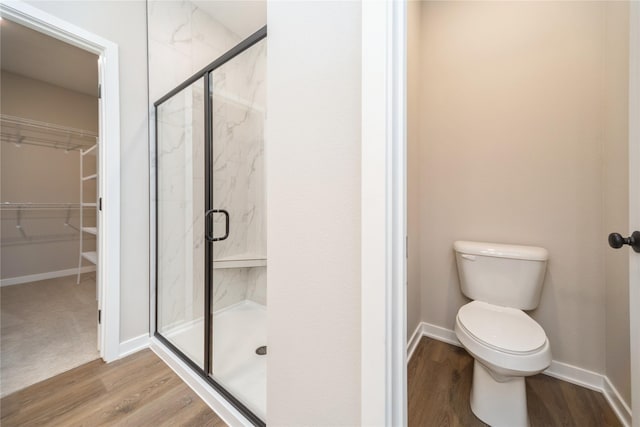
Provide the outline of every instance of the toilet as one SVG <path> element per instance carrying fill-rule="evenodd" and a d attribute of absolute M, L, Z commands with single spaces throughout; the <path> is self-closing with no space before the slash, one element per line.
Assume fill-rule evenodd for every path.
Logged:
<path fill-rule="evenodd" d="M 540 373 L 550 365 L 551 357 L 550 345 L 542 327 L 523 311 L 535 309 L 539 303 L 549 253 L 545 248 L 464 241 L 455 241 L 454 248 L 462 293 L 473 301 L 461 307 L 456 315 L 455 330 L 456 336 L 463 346 L 474 358 L 473 376 L 470 397 L 470 405 L 473 412 L 480 420 L 494 427 L 523 427 L 529 425 L 526 398 L 525 377 Z"/>

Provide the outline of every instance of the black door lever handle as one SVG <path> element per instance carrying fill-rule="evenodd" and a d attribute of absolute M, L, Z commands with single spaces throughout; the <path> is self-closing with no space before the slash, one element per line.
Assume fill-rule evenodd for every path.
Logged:
<path fill-rule="evenodd" d="M 611 247 L 615 249 L 620 249 L 624 244 L 628 245 L 632 247 L 634 251 L 640 253 L 640 231 L 634 231 L 630 236 L 626 238 L 622 237 L 619 233 L 613 233 L 609 234 L 608 238 L 608 242 Z"/>

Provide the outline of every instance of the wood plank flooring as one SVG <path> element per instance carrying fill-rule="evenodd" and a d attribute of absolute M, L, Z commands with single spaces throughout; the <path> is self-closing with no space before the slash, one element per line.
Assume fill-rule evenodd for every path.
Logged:
<path fill-rule="evenodd" d="M 0 400 L 0 423 L 3 427 L 20 426 L 101 426 L 108 425 L 131 426 L 200 426 L 221 427 L 226 425 L 165 363 L 149 350 L 145 350 L 107 365 L 99 359 L 21 390 Z"/>
<path fill-rule="evenodd" d="M 424 337 L 416 349 L 408 365 L 409 426 L 415 427 L 430 426 L 487 426 L 474 416 L 469 405 L 469 397 L 473 368 L 473 359 L 464 349 Z M 621 424 L 602 395 L 603 394 L 540 374 L 526 378 L 527 402 L 531 427 L 547 426 L 588 427 L 617 426 Z"/>
<path fill-rule="evenodd" d="M 12 394 L 0 400 L 0 423 L 3 427 L 20 426 L 96 426 L 111 425 L 134 426 L 200 426 L 221 427 L 225 425 L 197 395 L 150 350 L 145 350 L 108 365 L 99 360 L 91 362 Z M 473 360 L 464 349 L 423 337 L 408 366 L 409 426 L 486 426 L 472 414 L 468 401 L 472 376 Z M 581 427 L 620 426 L 619 422 L 601 394 L 542 374 L 527 378 L 528 407 L 532 426 L 572 426 Z"/>

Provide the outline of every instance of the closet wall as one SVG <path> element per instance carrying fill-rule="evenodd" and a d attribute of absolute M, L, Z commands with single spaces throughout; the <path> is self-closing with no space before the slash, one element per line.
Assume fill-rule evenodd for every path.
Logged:
<path fill-rule="evenodd" d="M 67 218 L 67 210 L 30 211 L 23 209 L 21 223 L 24 236 L 17 227 L 17 211 L 2 210 L 1 219 L 1 279 L 5 279 L 77 268 L 79 249 L 78 232 L 72 228 L 64 225 Z M 12 143 L 3 142 L 0 146 L 0 202 L 28 203 L 79 203 L 79 152 L 23 144 L 19 146 Z M 3 70 L 1 74 L 0 91 L 0 114 L 7 115 L 97 132 L 98 128 L 98 99 L 94 97 L 14 74 Z M 71 210 L 70 224 L 77 227 L 79 222 L 79 210 Z M 86 186 L 85 200 L 95 199 L 94 186 Z M 89 210 L 86 215 L 87 221 L 95 221 L 95 211 Z M 87 238 L 89 247 L 95 244 Z"/>

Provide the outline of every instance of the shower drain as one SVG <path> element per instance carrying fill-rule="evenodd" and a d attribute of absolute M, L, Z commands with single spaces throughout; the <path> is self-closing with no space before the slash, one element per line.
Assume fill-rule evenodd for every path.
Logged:
<path fill-rule="evenodd" d="M 266 346 L 261 346 L 256 349 L 255 352 L 258 355 L 266 355 L 267 353 L 267 346 L 265 345 Z"/>

